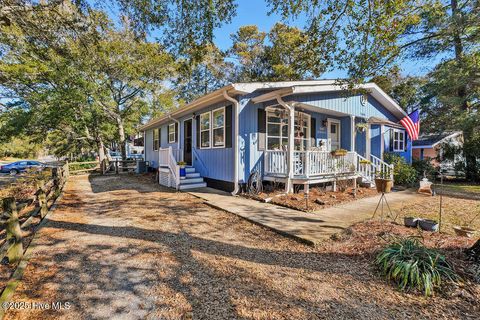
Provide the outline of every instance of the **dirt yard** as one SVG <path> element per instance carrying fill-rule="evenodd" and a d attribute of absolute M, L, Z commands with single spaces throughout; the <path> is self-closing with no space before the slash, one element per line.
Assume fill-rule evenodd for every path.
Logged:
<path fill-rule="evenodd" d="M 307 212 L 321 210 L 321 209 L 367 197 L 378 195 L 376 189 L 359 187 L 355 190 L 350 186 L 345 186 L 336 191 L 327 190 L 319 187 L 312 187 L 309 191 L 308 198 L 305 197 L 305 194 L 302 189 L 300 192 L 286 195 L 283 190 L 278 190 L 267 192 L 263 192 L 255 196 L 252 196 L 247 194 L 244 196 L 263 201 L 267 200 L 272 203 L 290 208 Z"/>
<path fill-rule="evenodd" d="M 36 249 L 13 301 L 44 302 L 71 302 L 72 308 L 59 310 L 9 310 L 6 319 L 287 319 L 409 319 L 413 318 L 452 319 L 480 319 L 479 285 L 471 285 L 469 291 L 462 288 L 444 290 L 431 300 L 417 294 L 400 292 L 378 277 L 371 263 L 374 253 L 391 234 L 416 231 L 389 224 L 360 224 L 351 229 L 337 240 L 328 241 L 319 248 L 308 247 L 227 213 L 208 207 L 198 199 L 184 193 L 178 193 L 159 187 L 148 177 L 125 176 L 75 177 L 68 182 L 63 199 L 45 227 L 40 232 L 36 241 Z M 459 249 L 470 245 L 472 241 L 439 235 L 440 239 L 430 239 L 428 243 L 439 243 L 455 262 L 461 257 Z"/>

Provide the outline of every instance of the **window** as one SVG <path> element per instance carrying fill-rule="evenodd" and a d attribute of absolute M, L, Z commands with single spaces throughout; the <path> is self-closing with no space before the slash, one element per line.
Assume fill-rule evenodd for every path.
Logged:
<path fill-rule="evenodd" d="M 200 115 L 200 147 L 201 149 L 206 148 L 210 148 L 210 118 L 211 112 L 207 112 Z"/>
<path fill-rule="evenodd" d="M 175 123 L 173 123 L 168 125 L 168 143 L 174 143 L 176 140 Z"/>
<path fill-rule="evenodd" d="M 289 132 L 288 127 L 288 114 L 285 110 L 277 109 L 267 110 L 266 128 L 267 130 L 267 150 L 286 150 L 288 143 L 288 136 Z M 294 145 L 296 150 L 305 150 L 309 147 L 310 139 L 310 115 L 300 112 L 295 112 L 295 125 L 294 138 L 295 136 Z"/>
<path fill-rule="evenodd" d="M 153 150 L 156 151 L 159 149 L 159 129 L 154 129 L 153 132 Z"/>
<path fill-rule="evenodd" d="M 212 112 L 212 129 L 213 143 L 213 147 L 224 147 L 225 145 L 225 109 L 223 108 L 219 108 L 221 109 L 217 109 Z"/>
<path fill-rule="evenodd" d="M 401 130 L 394 129 L 393 132 L 393 151 L 399 152 L 403 152 L 405 149 L 405 131 Z"/>

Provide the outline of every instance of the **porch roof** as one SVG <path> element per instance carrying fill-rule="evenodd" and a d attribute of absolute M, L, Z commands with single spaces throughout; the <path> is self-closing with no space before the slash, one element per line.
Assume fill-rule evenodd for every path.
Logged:
<path fill-rule="evenodd" d="M 265 102 L 276 99 L 278 97 L 283 97 L 295 94 L 324 92 L 345 91 L 344 87 L 334 82 L 333 83 L 317 84 L 312 85 L 310 84 L 306 84 L 294 85 L 269 92 L 252 99 L 252 102 L 257 103 Z M 374 83 L 359 84 L 353 89 L 361 89 L 366 90 L 378 101 L 383 105 L 399 119 L 403 118 L 408 114 L 390 97 L 379 87 Z"/>

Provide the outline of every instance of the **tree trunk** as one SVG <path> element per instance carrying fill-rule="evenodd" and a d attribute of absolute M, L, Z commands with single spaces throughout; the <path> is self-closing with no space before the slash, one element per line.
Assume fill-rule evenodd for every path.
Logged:
<path fill-rule="evenodd" d="M 104 162 L 103 161 L 106 157 L 105 152 L 105 148 L 103 142 L 103 141 L 99 136 L 96 141 L 98 153 L 99 159 L 100 162 Z"/>
<path fill-rule="evenodd" d="M 455 59 L 459 68 L 462 73 L 463 71 L 463 50 L 464 52 L 461 36 L 461 26 L 459 25 L 458 6 L 457 0 L 451 0 L 452 16 L 452 21 L 454 25 L 452 29 L 453 29 L 453 39 L 454 45 Z M 460 84 L 457 90 L 457 96 L 462 100 L 461 105 L 463 110 L 468 110 L 467 95 L 467 88 L 465 84 Z"/>
<path fill-rule="evenodd" d="M 125 160 L 126 158 L 126 143 L 125 132 L 123 122 L 121 118 L 119 116 L 117 119 L 117 127 L 119 138 L 119 142 L 121 153 L 122 159 Z"/>

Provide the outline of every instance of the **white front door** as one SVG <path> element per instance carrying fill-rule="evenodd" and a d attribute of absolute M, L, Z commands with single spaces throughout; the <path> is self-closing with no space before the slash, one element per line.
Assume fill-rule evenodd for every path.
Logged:
<path fill-rule="evenodd" d="M 340 121 L 331 119 L 329 119 L 328 122 L 328 138 L 330 139 L 331 143 L 331 150 L 335 150 L 340 149 Z"/>

